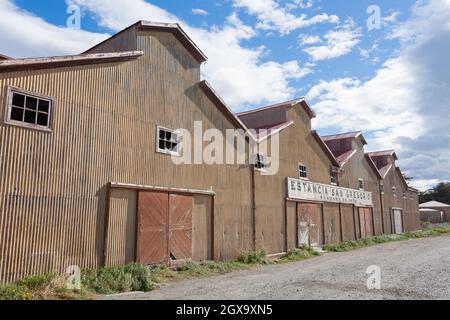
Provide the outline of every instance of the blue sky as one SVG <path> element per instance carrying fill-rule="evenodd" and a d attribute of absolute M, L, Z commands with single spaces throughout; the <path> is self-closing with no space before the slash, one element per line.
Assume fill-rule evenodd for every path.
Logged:
<path fill-rule="evenodd" d="M 323 134 L 357 130 L 363 130 L 368 142 L 367 151 L 395 148 L 400 157 L 399 165 L 410 176 L 415 178 L 414 186 L 424 189 L 442 180 L 450 180 L 450 131 L 449 127 L 450 65 L 450 0 L 381 0 L 373 1 L 351 0 L 344 1 L 326 0 L 187 0 L 183 1 L 167 0 L 35 0 L 0 0 L 0 53 L 16 57 L 77 54 L 140 19 L 162 22 L 179 22 L 209 58 L 202 70 L 202 77 L 208 80 L 235 111 L 240 111 L 298 97 L 306 96 L 318 115 L 313 125 Z M 81 29 L 67 28 L 67 5 L 74 5 L 81 9 Z M 376 5 L 380 11 L 380 28 L 368 30 L 367 21 L 372 15 L 366 12 L 370 5 Z"/>

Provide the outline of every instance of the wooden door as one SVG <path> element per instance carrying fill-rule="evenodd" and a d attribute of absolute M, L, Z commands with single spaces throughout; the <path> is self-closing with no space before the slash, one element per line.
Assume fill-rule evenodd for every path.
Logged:
<path fill-rule="evenodd" d="M 400 234 L 403 233 L 403 225 L 402 212 L 403 211 L 396 209 L 393 210 L 394 222 L 394 226 L 395 232 L 396 234 Z"/>
<path fill-rule="evenodd" d="M 372 212 L 370 208 L 358 208 L 359 210 L 359 214 L 360 228 L 361 238 L 367 238 L 373 236 L 373 223 Z"/>
<path fill-rule="evenodd" d="M 169 255 L 171 260 L 186 260 L 192 258 L 192 220 L 193 198 L 190 196 L 170 194 L 169 205 Z"/>
<path fill-rule="evenodd" d="M 322 225 L 321 222 L 321 204 L 315 204 L 299 203 L 297 207 L 298 234 L 298 246 L 308 246 L 315 247 L 320 246 L 321 242 L 321 232 L 320 230 Z"/>
<path fill-rule="evenodd" d="M 138 201 L 138 218 L 137 233 L 136 256 L 137 263 L 148 264 L 167 263 L 168 259 L 168 236 L 167 231 L 168 227 L 169 197 L 168 193 L 160 192 L 139 192 Z"/>

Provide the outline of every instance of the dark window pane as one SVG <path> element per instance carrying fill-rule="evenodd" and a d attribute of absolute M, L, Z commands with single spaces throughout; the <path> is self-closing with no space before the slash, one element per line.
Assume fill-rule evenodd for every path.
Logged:
<path fill-rule="evenodd" d="M 25 96 L 20 94 L 14 93 L 13 92 L 13 98 L 12 103 L 14 106 L 23 107 L 24 107 L 25 97 Z"/>
<path fill-rule="evenodd" d="M 159 140 L 159 149 L 161 150 L 165 150 L 165 142 L 163 140 Z"/>
<path fill-rule="evenodd" d="M 11 112 L 11 114 L 10 119 L 12 120 L 19 121 L 23 121 L 23 114 L 24 110 L 20 108 L 18 108 L 12 107 Z"/>
<path fill-rule="evenodd" d="M 37 108 L 37 99 L 32 97 L 27 97 L 26 100 L 26 108 L 34 110 L 38 109 Z"/>
<path fill-rule="evenodd" d="M 37 120 L 37 124 L 43 126 L 48 126 L 48 116 L 49 118 L 48 114 L 39 113 L 38 116 Z"/>
<path fill-rule="evenodd" d="M 43 100 L 39 100 L 39 111 L 43 112 L 47 112 L 48 114 L 49 110 L 49 101 Z"/>
<path fill-rule="evenodd" d="M 35 124 L 36 122 L 36 112 L 27 110 L 25 112 L 25 117 L 24 122 L 31 123 L 31 124 Z"/>
<path fill-rule="evenodd" d="M 171 142 L 166 142 L 166 148 L 164 149 L 171 151 L 172 151 L 173 145 Z"/>
<path fill-rule="evenodd" d="M 159 139 L 164 139 L 165 138 L 165 134 L 164 130 L 160 130 L 159 133 Z"/>
<path fill-rule="evenodd" d="M 172 139 L 172 133 L 170 132 L 166 132 L 166 140 L 169 141 Z"/>

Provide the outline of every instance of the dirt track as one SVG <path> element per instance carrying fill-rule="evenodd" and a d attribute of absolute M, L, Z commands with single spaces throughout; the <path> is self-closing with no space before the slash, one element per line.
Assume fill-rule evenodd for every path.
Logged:
<path fill-rule="evenodd" d="M 433 238 L 412 240 L 385 244 L 344 253 L 330 253 L 318 258 L 288 264 L 267 266 L 246 271 L 241 271 L 203 279 L 197 279 L 168 284 L 150 293 L 124 295 L 105 298 L 110 299 L 193 299 L 197 300 L 220 299 L 365 299 L 450 299 L 450 235 Z M 367 277 L 366 270 L 371 265 L 379 266 L 381 271 L 381 290 L 368 290 L 366 284 Z"/>

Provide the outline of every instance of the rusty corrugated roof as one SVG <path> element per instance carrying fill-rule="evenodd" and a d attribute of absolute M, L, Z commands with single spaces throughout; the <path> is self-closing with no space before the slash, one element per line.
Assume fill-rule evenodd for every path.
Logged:
<path fill-rule="evenodd" d="M 270 105 L 251 110 L 245 111 L 244 112 L 236 113 L 238 117 L 251 114 L 260 112 L 272 109 L 287 107 L 292 107 L 301 103 L 305 109 L 305 110 L 310 117 L 311 118 L 315 118 L 316 116 L 315 112 L 312 109 L 303 97 L 302 98 L 294 99 L 283 102 Z"/>
<path fill-rule="evenodd" d="M 370 152 L 366 153 L 371 157 L 376 157 L 389 156 L 393 156 L 395 160 L 398 160 L 398 158 L 394 150 L 383 150 L 385 151 L 380 151 Z"/>
<path fill-rule="evenodd" d="M 363 141 L 364 144 L 367 144 L 367 142 L 363 135 L 361 131 L 354 131 L 356 132 L 351 132 L 336 134 L 324 136 L 322 136 L 322 139 L 325 141 L 340 140 L 353 138 L 354 139 L 361 137 Z"/>

